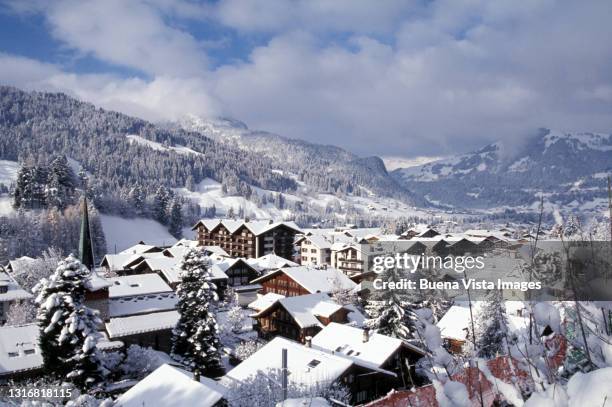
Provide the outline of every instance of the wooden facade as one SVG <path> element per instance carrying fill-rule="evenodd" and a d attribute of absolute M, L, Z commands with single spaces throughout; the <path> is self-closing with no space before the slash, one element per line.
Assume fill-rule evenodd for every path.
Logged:
<path fill-rule="evenodd" d="M 276 336 L 280 336 L 304 343 L 307 337 L 316 335 L 321 330 L 321 326 L 314 326 L 302 328 L 295 320 L 289 312 L 283 307 L 282 303 L 278 302 L 269 308 L 256 318 L 256 322 L 253 327 L 257 332 L 259 336 L 265 339 L 270 339 Z M 332 322 L 343 323 L 347 323 L 349 310 L 342 308 L 327 317 L 315 316 L 321 324 L 325 326 Z"/>
<path fill-rule="evenodd" d="M 232 233 L 221 223 L 217 224 L 212 230 L 208 230 L 204 224 L 201 222 L 196 225 L 199 245 L 204 246 L 218 246 L 225 250 L 232 257 L 257 258 L 267 254 L 274 253 L 279 256 L 291 260 L 293 259 L 294 241 L 297 231 L 287 225 L 281 224 L 267 231 L 257 235 L 250 230 L 246 225 L 243 225 Z"/>
<path fill-rule="evenodd" d="M 232 287 L 236 287 L 240 286 L 247 285 L 253 280 L 259 277 L 259 272 L 250 265 L 243 260 L 241 258 L 224 271 L 228 277 L 227 284 Z"/>
<path fill-rule="evenodd" d="M 279 271 L 275 273 L 270 274 L 268 278 L 259 282 L 262 286 L 262 294 L 273 293 L 279 294 L 288 297 L 313 294 L 286 274 Z"/>

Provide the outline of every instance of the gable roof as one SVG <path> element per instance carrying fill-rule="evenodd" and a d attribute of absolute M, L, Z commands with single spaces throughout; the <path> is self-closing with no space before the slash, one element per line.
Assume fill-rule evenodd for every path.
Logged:
<path fill-rule="evenodd" d="M 316 293 L 307 295 L 288 297 L 278 299 L 265 308 L 260 311 L 251 317 L 257 317 L 262 316 L 273 309 L 277 304 L 283 307 L 291 316 L 302 329 L 314 326 L 324 327 L 317 317 L 318 316 L 327 318 L 344 307 L 336 303 L 326 294 L 322 293 Z"/>
<path fill-rule="evenodd" d="M 275 270 L 280 268 L 289 267 L 299 266 L 300 265 L 292 261 L 279 256 L 273 253 L 269 253 L 269 254 L 256 258 L 247 259 L 247 262 L 254 267 L 261 271 L 264 270 Z"/>
<path fill-rule="evenodd" d="M 172 292 L 171 287 L 167 285 L 161 277 L 155 273 L 150 273 L 146 274 L 139 274 L 107 278 L 111 283 L 109 290 L 109 298 L 113 298 L 131 296 L 140 296 L 149 294 L 153 294 L 165 292 Z"/>
<path fill-rule="evenodd" d="M 222 399 L 226 391 L 224 387 L 212 379 L 201 377 L 199 382 L 193 379 L 193 374 L 167 364 L 163 364 L 118 398 L 114 405 L 118 407 L 131 407 L 154 406 L 163 407 L 180 406 L 193 406 L 212 407 Z"/>
<path fill-rule="evenodd" d="M 113 338 L 126 336 L 141 333 L 152 332 L 162 330 L 171 329 L 175 327 L 180 317 L 178 311 L 159 312 L 148 314 L 115 318 L 111 318 L 109 322 L 105 324 L 106 331 L 108 332 L 109 338 Z"/>
<path fill-rule="evenodd" d="M 156 246 L 142 243 L 138 243 L 138 244 L 132 246 L 118 253 L 119 254 L 140 254 L 147 253 L 160 252 L 163 250 L 162 249 Z"/>
<path fill-rule="evenodd" d="M 7 287 L 7 293 L 0 293 L 0 302 L 4 302 L 11 301 L 27 299 L 33 297 L 33 295 L 27 291 L 22 288 L 14 279 L 14 278 L 4 271 L 0 271 L 0 285 Z"/>
<path fill-rule="evenodd" d="M 255 310 L 257 312 L 259 312 L 266 309 L 276 302 L 276 301 L 280 299 L 285 298 L 285 296 L 275 293 L 267 293 L 264 295 L 259 297 L 254 301 L 248 304 L 248 308 Z"/>
<path fill-rule="evenodd" d="M 312 346 L 324 349 L 352 358 L 358 363 L 364 363 L 373 365 L 380 368 L 389 358 L 403 346 L 406 346 L 418 353 L 425 355 L 425 351 L 411 345 L 406 344 L 402 340 L 388 336 L 370 332 L 368 341 L 364 343 L 364 330 L 359 328 L 332 322 L 324 328 L 316 335 L 312 339 Z"/>
<path fill-rule="evenodd" d="M 28 324 L 13 326 L 4 326 L 0 327 L 0 376 L 42 368 L 43 364 L 43 358 L 38 344 L 40 330 L 36 322 Z M 110 342 L 103 334 L 97 345 L 97 349 L 114 348 L 121 342 Z"/>
<path fill-rule="evenodd" d="M 258 283 L 265 281 L 278 275 L 284 273 L 305 289 L 311 293 L 324 292 L 330 292 L 337 288 L 349 290 L 355 289 L 356 284 L 352 280 L 339 270 L 332 268 L 320 269 L 307 266 L 299 266 L 280 269 L 251 281 L 254 283 Z"/>
<path fill-rule="evenodd" d="M 210 231 L 214 230 L 217 226 L 222 226 L 226 228 L 230 234 L 234 233 L 243 226 L 244 226 L 252 233 L 256 236 L 258 236 L 275 228 L 282 226 L 288 227 L 299 233 L 302 232 L 294 222 L 284 222 L 286 221 L 274 222 L 271 220 L 248 220 L 250 221 L 243 220 L 221 219 L 202 219 L 195 224 L 192 228 L 193 231 L 201 225 Z"/>
<path fill-rule="evenodd" d="M 168 293 L 151 294 L 135 297 L 122 297 L 109 299 L 108 306 L 109 317 L 112 318 L 130 316 L 165 311 L 175 310 L 178 300 L 176 294 L 172 292 L 166 292 Z"/>
<path fill-rule="evenodd" d="M 221 381 L 226 383 L 243 382 L 261 371 L 272 370 L 277 370 L 281 368 L 281 360 L 282 348 L 287 349 L 287 365 L 289 372 L 288 379 L 291 384 L 308 386 L 323 383 L 332 383 L 340 378 L 353 364 L 352 360 L 317 349 L 304 346 L 297 342 L 280 337 L 276 337 L 225 375 Z"/>

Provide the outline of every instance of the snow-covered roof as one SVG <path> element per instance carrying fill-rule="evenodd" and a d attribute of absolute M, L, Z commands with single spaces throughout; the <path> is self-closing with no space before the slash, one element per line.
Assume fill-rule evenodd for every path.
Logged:
<path fill-rule="evenodd" d="M 86 288 L 90 291 L 94 292 L 108 287 L 112 284 L 108 279 L 100 275 L 95 271 L 91 271 L 88 278 L 86 282 Z"/>
<path fill-rule="evenodd" d="M 260 296 L 254 301 L 248 304 L 248 308 L 252 309 L 258 312 L 262 310 L 266 309 L 280 299 L 285 298 L 285 296 L 279 294 L 273 293 L 267 293 L 266 295 Z"/>
<path fill-rule="evenodd" d="M 334 302 L 327 294 L 319 293 L 306 295 L 289 297 L 279 299 L 253 316 L 256 317 L 263 314 L 277 303 L 287 310 L 290 315 L 301 328 L 305 328 L 315 326 L 324 327 L 317 317 L 328 317 L 344 307 Z"/>
<path fill-rule="evenodd" d="M 223 377 L 222 382 L 230 383 L 235 382 L 242 382 L 255 375 L 260 371 L 266 372 L 266 369 L 275 370 L 281 368 L 281 361 L 282 349 L 287 349 L 287 365 L 289 373 L 288 379 L 291 384 L 308 386 L 323 383 L 332 383 L 340 378 L 344 372 L 353 365 L 352 361 L 344 357 L 339 356 L 317 349 L 308 347 L 296 342 L 280 337 L 276 337 L 271 341 L 230 371 Z"/>
<path fill-rule="evenodd" d="M 364 342 L 364 330 L 359 328 L 332 322 L 324 328 L 316 335 L 312 339 L 312 346 L 324 349 L 330 351 L 352 358 L 359 364 L 365 363 L 366 365 L 370 364 L 380 368 L 393 354 L 403 346 L 408 346 L 412 349 L 424 355 L 425 352 L 415 347 L 406 344 L 399 339 L 376 333 L 369 333 L 369 338 L 367 342 Z"/>
<path fill-rule="evenodd" d="M 43 359 L 38 345 L 40 329 L 36 323 L 13 326 L 4 326 L 0 327 L 0 375 L 7 375 L 34 369 L 42 368 L 43 364 Z M 123 344 L 116 341 L 109 341 L 107 337 L 102 332 L 102 336 L 99 341 L 97 347 L 102 350 L 115 348 Z"/>
<path fill-rule="evenodd" d="M 151 332 L 168 329 L 172 329 L 178 321 L 180 316 L 177 311 L 169 311 L 165 312 L 159 312 L 148 314 L 125 317 L 111 318 L 109 322 L 105 324 L 106 330 L 111 339 L 141 333 Z"/>
<path fill-rule="evenodd" d="M 199 246 L 198 245 L 198 241 L 196 240 L 185 239 L 183 238 L 176 242 L 171 248 L 174 248 L 182 246 L 183 247 L 191 247 L 191 248 Z"/>
<path fill-rule="evenodd" d="M 452 305 L 447 311 L 441 319 L 436 324 L 440 331 L 442 337 L 466 341 L 467 333 L 467 328 L 469 327 L 470 317 L 470 312 L 469 307 L 465 307 L 456 305 Z"/>
<path fill-rule="evenodd" d="M 283 401 L 276 404 L 276 407 L 331 407 L 328 401 L 321 397 L 308 397 L 306 398 L 302 398 L 288 399 Z"/>
<path fill-rule="evenodd" d="M 193 406 L 212 407 L 224 397 L 225 388 L 214 380 L 202 376 L 199 382 L 193 379 L 193 374 L 184 370 L 165 364 L 163 364 L 118 398 L 114 405 L 118 407 L 132 407 L 153 406 L 162 407 L 185 406 Z"/>
<path fill-rule="evenodd" d="M 171 247 L 164 250 L 163 253 L 166 256 L 170 256 L 176 258 L 180 260 L 188 249 L 196 247 L 198 242 L 190 240 L 181 245 L 175 245 Z M 207 252 L 218 257 L 230 257 L 228 253 L 224 249 L 219 246 L 213 246 L 202 246 L 206 252 Z M 193 246 L 192 242 L 197 243 Z"/>
<path fill-rule="evenodd" d="M 119 254 L 141 254 L 155 252 L 160 252 L 163 250 L 162 249 L 156 246 L 140 243 L 135 245 L 134 245 L 118 253 Z"/>
<path fill-rule="evenodd" d="M 257 258 L 253 258 L 246 260 L 249 264 L 260 271 L 269 270 L 275 270 L 281 268 L 298 266 L 298 264 L 292 261 L 279 256 L 273 253 L 268 254 Z"/>
<path fill-rule="evenodd" d="M 506 241 L 510 239 L 506 236 L 510 234 L 506 231 L 497 230 L 477 229 L 469 229 L 464 232 L 465 235 L 469 236 L 486 238 L 489 237 L 494 237 L 500 240 Z"/>
<path fill-rule="evenodd" d="M 165 292 L 172 292 L 172 290 L 158 274 L 154 273 L 148 273 L 107 278 L 111 283 L 109 290 L 109 298 L 113 298 L 131 296 L 139 296 L 149 294 L 153 294 Z"/>
<path fill-rule="evenodd" d="M 148 258 L 143 260 L 132 268 L 137 269 L 146 266 L 152 271 L 158 271 L 162 272 L 166 270 L 170 269 L 174 267 L 180 262 L 179 258 L 170 257 L 162 256 L 163 257 Z"/>
<path fill-rule="evenodd" d="M 100 264 L 101 266 L 105 266 L 109 268 L 109 270 L 114 271 L 119 270 L 123 270 L 123 265 L 135 254 L 127 253 L 122 254 L 106 254 L 103 258 Z"/>
<path fill-rule="evenodd" d="M 3 271 L 0 271 L 0 286 L 5 286 L 8 291 L 4 293 L 0 293 L 0 302 L 5 302 L 19 300 L 27 299 L 32 297 L 32 294 L 26 291 L 7 273 Z"/>
<path fill-rule="evenodd" d="M 36 323 L 17 326 L 6 326 L 0 327 L 0 375 L 35 369 L 42 367 L 43 361 L 38 344 L 39 327 Z"/>
<path fill-rule="evenodd" d="M 22 257 L 12 260 L 8 262 L 7 266 L 11 271 L 14 275 L 18 275 L 28 271 L 32 264 L 36 262 L 37 260 L 28 256 L 22 256 Z"/>
<path fill-rule="evenodd" d="M 201 224 L 209 230 L 212 230 L 221 224 L 232 234 L 243 226 L 244 226 L 256 236 L 260 235 L 280 226 L 285 226 L 294 230 L 297 232 L 302 232 L 294 222 L 288 222 L 284 221 L 278 222 L 274 222 L 270 220 L 248 220 L 250 221 L 242 220 L 220 219 L 202 219 L 192 229 L 196 229 Z"/>
<path fill-rule="evenodd" d="M 310 235 L 304 236 L 304 240 L 308 241 L 311 245 L 315 246 L 320 249 L 330 249 L 332 244 L 324 235 L 316 234 L 312 234 Z"/>
<path fill-rule="evenodd" d="M 465 341 L 467 337 L 467 329 L 471 326 L 470 311 L 468 304 L 461 302 L 450 307 L 446 313 L 439 321 L 436 325 L 440 329 L 441 337 Z M 513 333 L 518 334 L 525 331 L 528 326 L 528 319 L 524 317 L 516 315 L 516 310 L 522 308 L 521 302 L 517 301 L 505 301 L 507 315 L 506 316 L 508 324 L 508 330 Z M 472 313 L 474 318 L 477 318 L 485 301 L 472 301 Z"/>
<path fill-rule="evenodd" d="M 109 311 L 109 315 L 111 318 L 165 311 L 174 310 L 178 301 L 178 299 L 175 294 L 171 292 L 155 294 L 149 294 L 140 296 L 126 297 L 122 297 L 109 299 L 108 305 Z"/>
<path fill-rule="evenodd" d="M 295 267 L 289 267 L 281 269 L 258 278 L 252 281 L 255 283 L 261 282 L 281 273 L 284 273 L 311 293 L 324 292 L 330 292 L 335 289 L 350 290 L 354 289 L 357 284 L 340 271 L 334 268 L 319 269 L 307 266 L 299 266 Z"/>

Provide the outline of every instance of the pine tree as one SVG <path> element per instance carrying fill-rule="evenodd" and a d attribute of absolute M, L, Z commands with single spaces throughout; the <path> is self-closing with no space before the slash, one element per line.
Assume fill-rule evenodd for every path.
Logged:
<path fill-rule="evenodd" d="M 386 290 L 370 297 L 367 302 L 365 309 L 366 313 L 369 318 L 365 322 L 366 327 L 384 335 L 395 337 L 401 339 L 413 339 L 416 335 L 416 329 L 415 325 L 416 317 L 411 303 L 408 297 L 393 290 Z M 387 270 L 379 276 L 384 281 L 400 281 L 398 276 L 395 270 Z"/>
<path fill-rule="evenodd" d="M 37 319 L 40 330 L 39 344 L 43 358 L 44 367 L 48 374 L 60 379 L 67 378 L 83 391 L 97 388 L 104 382 L 104 378 L 108 373 L 99 357 L 96 345 L 100 337 L 96 326 L 101 323 L 96 311 L 84 306 L 84 300 L 90 273 L 72 254 L 66 260 L 60 261 L 54 273 L 47 279 L 42 279 L 35 289 L 38 294 L 36 301 L 39 307 L 37 315 Z"/>
<path fill-rule="evenodd" d="M 183 228 L 182 214 L 181 210 L 182 206 L 179 198 L 173 200 L 170 211 L 169 230 L 170 234 L 178 239 L 182 236 L 182 226 Z"/>
<path fill-rule="evenodd" d="M 73 201 L 75 188 L 74 175 L 65 156 L 62 155 L 57 157 L 51 162 L 48 177 L 46 193 L 46 199 L 48 207 L 54 207 L 63 210 Z"/>
<path fill-rule="evenodd" d="M 476 334 L 476 351 L 479 357 L 491 358 L 502 352 L 503 353 L 508 324 L 505 307 L 501 290 L 491 290 L 488 295 L 486 300 L 483 304 L 482 308 L 476 318 L 475 328 Z"/>
<path fill-rule="evenodd" d="M 136 184 L 136 186 L 130 190 L 129 196 L 130 202 L 133 207 L 136 211 L 136 215 L 143 216 L 145 213 L 145 194 L 143 189 L 140 184 Z"/>
<path fill-rule="evenodd" d="M 163 224 L 168 224 L 167 213 L 167 209 L 170 197 L 169 191 L 166 187 L 160 186 L 157 190 L 154 198 L 153 209 L 153 215 L 154 219 Z"/>
<path fill-rule="evenodd" d="M 186 252 L 180 265 L 181 271 L 181 281 L 178 286 L 177 293 L 179 299 L 177 308 L 180 314 L 180 318 L 173 332 L 172 347 L 172 353 L 175 358 L 193 370 L 211 377 L 219 376 L 223 372 L 219 352 L 220 344 L 218 336 L 218 327 L 214 313 L 215 303 L 219 300 L 216 291 L 216 286 L 211 282 L 210 264 L 202 248 L 192 248 Z"/>

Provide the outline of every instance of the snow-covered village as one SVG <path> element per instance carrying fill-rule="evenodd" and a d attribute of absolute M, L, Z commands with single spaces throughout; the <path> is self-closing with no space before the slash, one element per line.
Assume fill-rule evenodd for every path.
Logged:
<path fill-rule="evenodd" d="M 612 2 L 432 0 L 428 1 L 304 0 L 0 0 L 0 407 L 612 407 L 612 44 Z"/>

